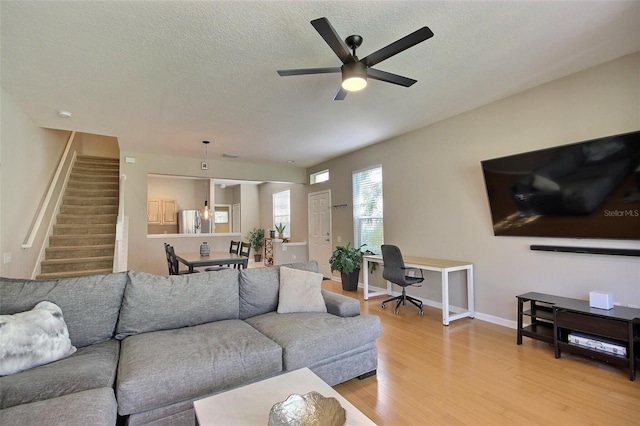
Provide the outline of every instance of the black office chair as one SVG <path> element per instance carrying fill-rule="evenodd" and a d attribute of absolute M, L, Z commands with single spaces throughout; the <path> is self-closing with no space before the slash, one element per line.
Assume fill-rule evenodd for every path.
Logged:
<path fill-rule="evenodd" d="M 397 301 L 394 313 L 398 316 L 400 304 L 405 305 L 407 300 L 419 308 L 420 315 L 423 315 L 423 303 L 419 300 L 407 295 L 406 292 L 406 287 L 418 284 L 424 281 L 422 270 L 415 268 L 406 268 L 404 264 L 402 255 L 400 250 L 397 246 L 389 245 L 382 245 L 383 267 L 383 278 L 402 287 L 402 295 L 390 298 L 382 302 L 382 308 L 385 308 L 385 303 L 393 301 Z M 410 276 L 406 275 L 409 270 L 421 271 L 419 277 Z"/>
<path fill-rule="evenodd" d="M 229 253 L 232 254 L 239 254 L 241 242 L 239 241 L 235 241 L 231 240 L 230 243 Z M 205 268 L 206 273 L 207 272 L 223 270 L 232 268 L 231 267 L 231 265 L 226 265 L 222 266 L 218 266 Z"/>
<path fill-rule="evenodd" d="M 239 252 L 240 256 L 249 257 L 251 248 L 251 243 L 246 243 L 242 242 L 240 246 L 240 250 Z M 238 269 L 242 268 L 241 267 L 241 265 L 237 264 L 234 266 Z"/>
<path fill-rule="evenodd" d="M 179 275 L 192 273 L 188 270 L 184 271 L 179 271 L 179 263 L 175 254 L 174 247 L 167 243 L 164 243 L 169 273 L 169 275 Z"/>

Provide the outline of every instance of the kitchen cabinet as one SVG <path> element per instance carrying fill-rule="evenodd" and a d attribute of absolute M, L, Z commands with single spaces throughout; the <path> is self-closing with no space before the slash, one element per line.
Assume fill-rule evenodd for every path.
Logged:
<path fill-rule="evenodd" d="M 148 216 L 148 224 L 157 225 L 173 225 L 177 224 L 177 205 L 176 200 L 162 199 L 149 199 L 147 204 Z"/>

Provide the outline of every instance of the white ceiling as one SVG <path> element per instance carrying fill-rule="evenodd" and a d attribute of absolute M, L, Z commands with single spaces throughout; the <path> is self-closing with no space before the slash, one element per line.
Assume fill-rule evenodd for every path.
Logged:
<path fill-rule="evenodd" d="M 304 1 L 81 1 L 1 1 L 1 85 L 11 97 L 40 127 L 70 130 L 118 137 L 121 150 L 196 157 L 203 157 L 202 140 L 210 140 L 209 159 L 221 160 L 222 152 L 240 154 L 240 159 L 224 161 L 262 162 L 305 167 L 424 126 L 555 79 L 640 50 L 640 2 L 596 1 L 575 2 L 531 1 L 512 2 Z M 340 74 L 278 77 L 278 69 L 340 66 L 340 61 L 308 22 L 323 16 L 328 18 L 342 38 L 358 33 L 365 39 L 357 55 L 362 57 L 426 25 L 436 36 L 374 67 L 419 80 L 409 89 L 373 80 L 363 92 L 349 94 L 344 101 L 332 101 L 340 81 Z M 71 119 L 58 118 L 59 109 L 73 112 Z"/>

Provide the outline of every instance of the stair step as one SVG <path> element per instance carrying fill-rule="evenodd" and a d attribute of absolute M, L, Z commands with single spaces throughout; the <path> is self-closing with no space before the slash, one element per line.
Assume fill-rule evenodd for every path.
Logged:
<path fill-rule="evenodd" d="M 117 214 L 118 210 L 118 205 L 97 205 L 93 206 L 87 205 L 64 205 L 64 203 L 61 207 L 60 213 L 64 214 L 79 215 L 90 215 Z"/>
<path fill-rule="evenodd" d="M 120 161 L 118 157 L 104 157 L 100 156 L 82 155 L 78 155 L 76 161 L 82 161 L 91 162 L 91 161 L 107 163 L 114 163 L 119 164 Z"/>
<path fill-rule="evenodd" d="M 67 205 L 86 206 L 109 205 L 113 205 L 117 206 L 119 202 L 119 197 L 85 197 L 71 196 L 65 195 L 63 198 L 63 204 Z"/>
<path fill-rule="evenodd" d="M 58 272 L 56 273 L 46 273 L 38 274 L 36 277 L 37 280 L 48 280 L 64 278 L 69 278 L 86 276 L 107 274 L 111 273 L 114 269 L 111 268 L 107 269 L 101 269 L 81 271 Z"/>
<path fill-rule="evenodd" d="M 52 259 L 65 259 L 77 257 L 90 257 L 113 256 L 115 245 L 113 244 L 107 244 L 105 245 L 79 246 L 61 247 L 49 247 L 45 249 L 47 260 Z"/>
<path fill-rule="evenodd" d="M 117 198 L 119 196 L 119 192 L 118 188 L 114 189 L 106 188 L 80 188 L 66 187 L 65 195 L 69 196 L 88 197 L 113 197 Z"/>
<path fill-rule="evenodd" d="M 84 166 L 75 164 L 73 168 L 71 174 L 91 174 L 97 176 L 111 177 L 119 175 L 119 168 L 110 168 L 100 167 L 92 165 L 88 165 Z"/>
<path fill-rule="evenodd" d="M 117 214 L 74 214 L 62 213 L 58 215 L 57 224 L 61 225 L 66 224 L 68 225 L 73 224 L 81 225 L 96 224 L 116 224 L 117 220 Z"/>
<path fill-rule="evenodd" d="M 112 234 L 100 234 L 78 235 L 53 235 L 49 237 L 49 247 L 64 247 L 79 246 L 100 245 L 115 244 L 115 232 Z"/>
<path fill-rule="evenodd" d="M 57 224 L 53 226 L 53 236 L 64 235 L 90 235 L 115 233 L 115 224 Z"/>
<path fill-rule="evenodd" d="M 113 267 L 113 256 L 88 257 L 63 259 L 51 259 L 43 260 L 41 264 L 41 273 L 67 272 L 92 270 L 101 269 L 108 269 Z"/>
<path fill-rule="evenodd" d="M 72 172 L 70 175 L 70 180 L 89 182 L 117 183 L 119 179 L 119 175 L 95 175 L 92 173 L 84 173 Z"/>
<path fill-rule="evenodd" d="M 102 189 L 119 191 L 119 181 L 102 182 L 98 181 L 93 182 L 89 181 L 74 179 L 70 178 L 67 185 L 67 189 L 73 188 L 80 189 L 102 190 Z"/>

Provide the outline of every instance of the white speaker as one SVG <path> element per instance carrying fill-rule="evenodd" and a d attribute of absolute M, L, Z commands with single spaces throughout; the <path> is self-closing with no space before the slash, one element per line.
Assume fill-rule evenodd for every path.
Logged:
<path fill-rule="evenodd" d="M 613 293 L 609 293 L 598 291 L 592 291 L 589 293 L 590 299 L 590 307 L 609 310 L 614 307 L 613 297 Z"/>

